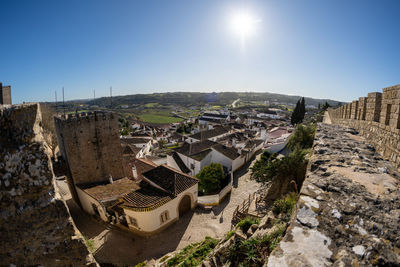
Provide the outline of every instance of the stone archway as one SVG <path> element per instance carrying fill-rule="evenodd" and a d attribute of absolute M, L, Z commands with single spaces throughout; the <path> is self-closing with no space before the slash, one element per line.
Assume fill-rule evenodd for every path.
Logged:
<path fill-rule="evenodd" d="M 180 201 L 178 209 L 179 215 L 179 217 L 184 216 L 182 215 L 191 209 L 191 197 L 189 195 L 185 195 L 185 197 L 184 195 Z"/>

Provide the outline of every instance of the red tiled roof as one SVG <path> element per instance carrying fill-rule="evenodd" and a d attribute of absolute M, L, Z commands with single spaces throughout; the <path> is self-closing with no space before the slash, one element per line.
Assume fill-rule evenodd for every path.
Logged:
<path fill-rule="evenodd" d="M 81 189 L 99 202 L 104 201 L 117 199 L 125 194 L 133 191 L 139 189 L 139 186 L 133 181 L 125 177 L 126 178 L 119 179 L 112 182 L 114 183 L 100 183 L 94 184 L 76 185 Z"/>

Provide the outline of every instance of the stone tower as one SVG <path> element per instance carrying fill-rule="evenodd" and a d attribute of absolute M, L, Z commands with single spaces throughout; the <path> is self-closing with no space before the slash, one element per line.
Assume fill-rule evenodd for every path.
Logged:
<path fill-rule="evenodd" d="M 11 97 L 11 86 L 3 86 L 1 82 L 0 84 L 0 105 L 10 105 L 12 104 Z"/>
<path fill-rule="evenodd" d="M 79 203 L 75 188 L 75 185 L 93 184 L 97 183 L 108 182 L 110 175 L 115 179 L 125 177 L 123 167 L 118 128 L 118 123 L 116 115 L 111 112 L 105 112 L 97 111 L 95 112 L 71 114 L 55 117 L 55 123 L 60 151 L 67 164 L 69 171 L 68 184 L 75 201 Z"/>

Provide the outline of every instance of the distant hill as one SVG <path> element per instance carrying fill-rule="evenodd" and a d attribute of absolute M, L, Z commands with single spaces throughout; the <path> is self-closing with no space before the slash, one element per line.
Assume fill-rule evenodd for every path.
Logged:
<path fill-rule="evenodd" d="M 207 93 L 185 92 L 175 92 L 171 93 L 164 93 L 142 94 L 119 96 L 113 96 L 112 100 L 113 106 L 139 104 L 158 103 L 165 105 L 177 105 L 186 106 L 210 104 L 217 105 L 229 105 L 235 100 L 239 98 L 243 101 L 273 101 L 285 103 L 294 104 L 298 101 L 301 96 L 295 96 L 271 93 L 233 92 Z M 336 105 L 342 102 L 329 99 L 318 99 L 305 97 L 306 105 L 315 105 L 322 104 L 326 101 L 331 105 Z M 110 105 L 110 98 L 108 97 L 97 98 L 94 103 L 93 100 L 79 100 L 80 103 L 85 103 L 90 105 L 94 104 L 105 107 Z M 77 101 L 72 101 L 76 103 Z"/>

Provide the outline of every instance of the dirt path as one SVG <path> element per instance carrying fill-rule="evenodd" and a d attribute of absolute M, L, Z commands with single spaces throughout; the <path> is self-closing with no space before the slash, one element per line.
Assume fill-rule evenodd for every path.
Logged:
<path fill-rule="evenodd" d="M 85 213 L 70 199 L 66 201 L 76 225 L 85 237 L 93 239 L 97 249 L 94 254 L 96 260 L 100 263 L 112 263 L 120 266 L 133 265 L 139 262 L 153 258 L 159 258 L 166 254 L 175 250 L 180 249 L 191 243 L 203 240 L 206 236 L 217 237 L 223 237 L 231 228 L 231 223 L 232 215 L 237 205 L 241 204 L 244 199 L 260 188 L 261 185 L 249 179 L 249 172 L 245 169 L 236 177 L 237 187 L 233 189 L 231 195 L 225 199 L 220 205 L 209 210 L 198 208 L 185 214 L 181 219 L 161 233 L 151 237 L 145 238 L 120 230 L 98 221 Z M 59 188 L 60 186 L 63 192 L 68 191 L 67 184 L 63 181 L 58 181 Z M 70 198 L 68 194 L 63 197 Z"/>

